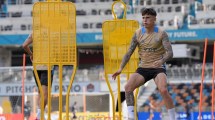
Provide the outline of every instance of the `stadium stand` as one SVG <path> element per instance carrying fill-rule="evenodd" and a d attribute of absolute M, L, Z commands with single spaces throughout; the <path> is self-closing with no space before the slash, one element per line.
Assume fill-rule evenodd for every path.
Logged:
<path fill-rule="evenodd" d="M 191 104 L 192 108 L 192 111 L 197 111 L 200 109 L 198 108 L 199 96 L 200 96 L 198 91 L 200 91 L 200 83 L 182 83 L 178 84 L 170 84 L 168 88 L 171 94 L 174 101 L 174 103 L 176 106 L 177 111 L 181 112 L 186 111 L 186 103 Z M 210 83 L 206 83 L 204 84 L 203 99 L 203 111 L 210 111 L 211 107 L 211 96 L 212 84 Z M 161 110 L 161 109 L 163 105 L 162 101 L 162 97 L 158 94 L 157 95 L 158 91 L 157 88 L 144 104 L 142 104 L 142 108 L 144 111 L 148 111 L 150 101 L 155 101 L 157 104 L 157 111 Z"/>
<path fill-rule="evenodd" d="M 162 2 L 156 1 L 147 0 L 149 1 L 140 0 L 139 3 L 135 3 L 138 5 L 132 6 L 128 4 L 128 15 L 127 17 L 132 19 L 132 18 L 137 20 L 140 21 L 139 17 L 132 17 L 135 16 L 140 16 L 140 11 L 145 8 L 143 6 L 152 7 L 158 12 L 158 19 L 157 21 L 159 26 L 165 29 L 178 29 L 184 26 L 184 21 L 190 11 L 190 9 L 189 9 L 192 4 L 192 2 L 184 0 L 180 1 L 176 0 L 173 0 L 172 3 L 166 1 Z M 101 21 L 107 20 L 112 18 L 111 7 L 112 0 L 102 1 L 91 1 L 86 0 L 82 1 L 81 0 L 79 1 L 73 1 L 76 3 L 77 9 L 76 14 L 77 12 L 77 24 L 78 30 L 83 31 L 87 31 L 85 30 L 90 29 L 96 32 L 99 31 L 101 32 Z M 5 23 L 3 27 L 6 32 L 7 30 L 14 31 L 26 31 L 24 30 L 30 31 L 31 29 L 32 4 L 37 1 L 28 0 L 22 1 L 10 0 L 12 1 L 7 1 L 7 3 L 3 2 L 1 6 L 1 17 L 8 17 L 5 19 L 10 19 L 10 22 L 8 23 L 2 19 L 3 23 Z M 201 18 L 196 15 L 196 19 L 200 19 Z M 87 4 L 87 7 L 82 7 L 84 2 L 84 6 Z M 195 3 L 195 7 L 199 7 Z M 192 16 L 191 17 L 190 15 L 189 20 L 191 20 Z M 83 20 L 88 19 L 88 22 Z M 24 22 L 21 20 L 25 19 Z M 96 8 L 93 6 L 97 6 Z M 190 23 L 193 24 L 193 22 Z M 96 18 L 98 19 L 93 19 Z M 207 20 L 210 21 L 212 20 Z"/>
<path fill-rule="evenodd" d="M 215 27 L 214 24 L 214 19 L 215 17 L 213 13 L 214 11 L 215 2 L 214 1 L 204 0 L 202 2 L 196 1 L 195 2 L 194 6 L 195 10 L 193 11 L 195 11 L 193 15 L 189 15 L 188 18 L 188 26 L 190 29 L 199 28 L 197 29 L 206 28 L 213 28 Z"/>

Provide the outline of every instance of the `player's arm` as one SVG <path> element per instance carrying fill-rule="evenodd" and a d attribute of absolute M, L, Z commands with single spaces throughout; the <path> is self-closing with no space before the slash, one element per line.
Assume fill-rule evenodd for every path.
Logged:
<path fill-rule="evenodd" d="M 127 52 L 124 56 L 121 63 L 119 70 L 112 75 L 112 77 L 115 81 L 115 79 L 121 72 L 129 60 L 135 49 L 138 43 L 137 42 L 137 37 L 135 33 L 134 36 L 132 38 L 130 46 Z"/>
<path fill-rule="evenodd" d="M 137 45 L 137 37 L 135 33 L 134 36 L 133 35 L 132 40 L 129 48 L 127 52 L 124 56 L 121 63 L 120 68 L 120 70 L 124 70 L 123 69 L 129 60 L 135 49 Z"/>
<path fill-rule="evenodd" d="M 33 54 L 29 46 L 31 43 L 32 45 L 33 40 L 32 35 L 31 33 L 22 45 L 23 49 L 28 53 L 28 56 L 29 54 L 32 59 Z"/>
<path fill-rule="evenodd" d="M 29 49 L 29 45 L 33 42 L 32 35 L 31 33 L 22 45 L 23 49 L 30 55 L 32 55 L 32 52 L 30 48 Z"/>
<path fill-rule="evenodd" d="M 168 36 L 166 32 L 163 32 L 162 37 L 162 43 L 165 50 L 166 51 L 164 55 L 163 54 L 162 62 L 164 63 L 169 60 L 173 58 L 173 52 L 172 48 L 171 43 Z"/>

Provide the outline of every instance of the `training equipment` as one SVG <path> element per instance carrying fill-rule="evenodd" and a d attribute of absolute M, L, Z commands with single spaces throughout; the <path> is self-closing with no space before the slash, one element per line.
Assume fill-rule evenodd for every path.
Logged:
<path fill-rule="evenodd" d="M 126 20 L 126 6 L 124 2 L 120 1 L 115 1 L 112 6 L 112 11 L 114 16 L 114 20 L 109 20 L 104 22 L 102 26 L 103 38 L 104 61 L 105 75 L 106 80 L 112 99 L 112 103 L 113 119 L 115 120 L 115 111 L 116 113 L 115 106 L 115 99 L 112 88 L 111 89 L 110 82 L 109 82 L 111 78 L 107 76 L 112 74 L 118 70 L 123 57 L 129 48 L 132 37 L 137 29 L 139 28 L 139 24 L 137 21 L 133 20 Z M 136 49 L 134 53 L 131 57 L 129 61 L 122 72 L 122 76 L 124 74 L 128 80 L 130 74 L 134 72 L 136 70 L 138 62 L 138 56 L 137 51 Z M 123 19 L 117 19 L 117 17 L 114 11 L 114 5 L 117 3 L 121 3 L 124 7 L 124 14 Z M 120 77 L 121 76 L 117 77 L 117 81 L 118 87 L 117 86 L 118 92 L 118 107 L 120 119 L 122 119 L 122 113 L 121 115 L 122 110 L 121 105 L 121 98 L 120 93 L 121 91 L 120 82 L 121 84 Z M 138 89 L 135 96 L 136 99 L 138 91 Z M 136 107 L 136 102 L 135 105 Z"/>
<path fill-rule="evenodd" d="M 66 111 L 67 115 L 66 119 L 69 119 L 69 99 L 70 91 L 74 78 L 77 66 L 76 37 L 76 9 L 74 4 L 70 2 L 61 2 L 61 0 L 56 1 L 52 2 L 48 0 L 48 2 L 36 2 L 33 7 L 33 59 L 34 57 L 33 63 L 34 71 L 36 78 L 37 82 L 40 83 L 38 75 L 36 68 L 40 65 L 45 65 L 48 69 L 48 120 L 51 118 L 50 114 L 51 110 L 51 71 L 52 67 L 57 65 L 59 68 L 59 118 L 62 119 L 62 108 L 63 110 L 62 103 L 62 72 L 63 66 L 69 65 L 73 66 L 73 70 L 66 96 Z M 42 89 L 41 84 L 38 84 L 39 90 L 41 94 L 41 102 L 44 101 L 44 98 Z M 42 102 L 41 103 L 41 116 L 44 116 L 44 108 L 42 107 L 44 103 Z"/>

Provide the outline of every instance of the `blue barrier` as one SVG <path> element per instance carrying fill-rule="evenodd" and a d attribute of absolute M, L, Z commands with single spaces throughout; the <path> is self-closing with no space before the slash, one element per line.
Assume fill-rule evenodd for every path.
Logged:
<path fill-rule="evenodd" d="M 139 112 L 138 115 L 138 119 L 141 120 L 149 120 L 150 113 L 148 112 Z M 162 120 L 161 117 L 161 113 L 159 112 L 154 112 L 154 116 L 152 120 Z"/>
<path fill-rule="evenodd" d="M 171 41 L 191 41 L 200 40 L 204 41 L 205 38 L 207 38 L 210 40 L 215 40 L 215 29 L 194 29 L 192 30 L 168 30 L 167 32 L 169 37 Z M 102 33 L 100 32 L 92 33 L 77 33 L 77 44 L 102 44 Z M 29 35 L 25 34 L 12 34 L 8 35 L 0 35 L 0 44 L 3 45 L 21 45 L 27 37 Z"/>
<path fill-rule="evenodd" d="M 177 120 L 200 120 L 199 113 L 197 112 L 191 112 L 189 116 L 187 118 L 187 116 L 186 112 L 178 112 L 177 115 Z M 138 119 L 141 120 L 148 120 L 149 118 L 150 113 L 148 112 L 138 112 Z M 201 115 L 201 120 L 212 120 L 212 118 L 211 112 L 202 112 Z M 159 112 L 154 112 L 154 116 L 152 120 L 162 120 L 162 114 Z M 214 113 L 214 117 L 215 117 L 215 111 Z M 213 119 L 214 120 L 215 120 L 215 119 Z"/>

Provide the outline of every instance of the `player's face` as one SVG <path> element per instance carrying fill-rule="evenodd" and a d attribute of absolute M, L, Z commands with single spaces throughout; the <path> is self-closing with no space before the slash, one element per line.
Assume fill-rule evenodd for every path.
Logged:
<path fill-rule="evenodd" d="M 156 21 L 156 17 L 151 15 L 146 15 L 142 16 L 143 21 L 143 25 L 145 28 L 154 27 L 155 21 Z"/>

